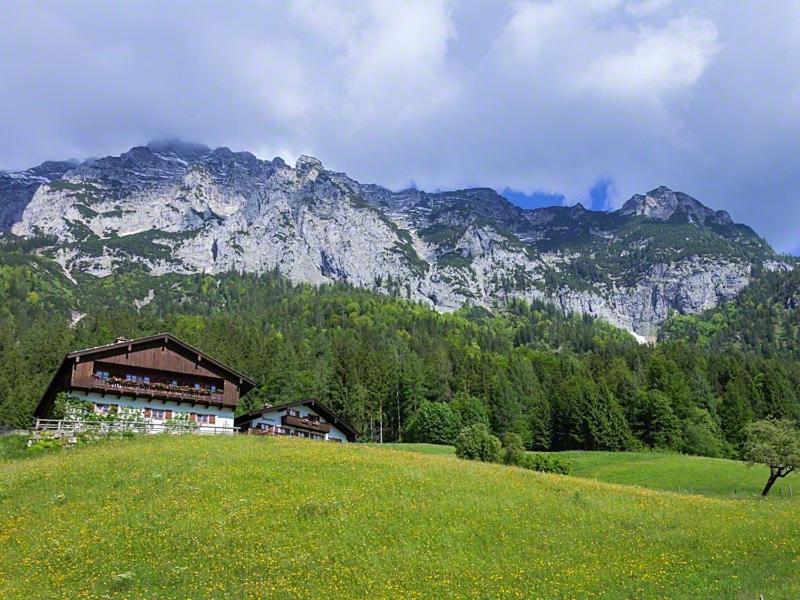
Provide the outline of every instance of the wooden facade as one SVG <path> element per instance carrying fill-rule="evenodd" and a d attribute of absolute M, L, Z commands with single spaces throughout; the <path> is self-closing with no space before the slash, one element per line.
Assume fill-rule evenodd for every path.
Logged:
<path fill-rule="evenodd" d="M 255 386 L 253 380 L 218 361 L 169 334 L 161 334 L 133 340 L 118 340 L 112 344 L 68 353 L 35 411 L 35 417 L 47 417 L 52 410 L 56 395 L 61 391 L 90 393 L 104 397 L 135 397 L 155 402 L 210 406 L 233 410 L 238 405 L 240 397 Z"/>

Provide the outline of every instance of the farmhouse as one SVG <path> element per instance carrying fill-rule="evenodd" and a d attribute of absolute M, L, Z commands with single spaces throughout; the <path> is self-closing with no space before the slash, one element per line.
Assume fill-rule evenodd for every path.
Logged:
<path fill-rule="evenodd" d="M 235 424 L 242 432 L 297 436 L 312 439 L 339 442 L 354 442 L 357 438 L 357 432 L 349 423 L 318 401 L 310 399 L 302 401 L 275 405 L 266 405 L 261 409 L 236 417 Z"/>
<path fill-rule="evenodd" d="M 57 394 L 62 392 L 91 403 L 95 412 L 105 414 L 114 413 L 134 416 L 146 425 L 146 431 L 163 431 L 164 424 L 180 418 L 202 433 L 234 433 L 234 413 L 241 396 L 254 387 L 256 382 L 168 333 L 131 340 L 120 338 L 111 344 L 72 352 L 66 355 L 35 411 L 38 428 L 44 428 L 53 411 Z"/>

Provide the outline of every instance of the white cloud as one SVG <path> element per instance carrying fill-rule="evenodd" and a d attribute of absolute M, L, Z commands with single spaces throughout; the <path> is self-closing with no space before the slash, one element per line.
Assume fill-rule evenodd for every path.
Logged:
<path fill-rule="evenodd" d="M 650 97 L 690 88 L 695 84 L 719 49 L 717 29 L 710 20 L 685 17 L 670 21 L 660 28 L 644 26 L 625 38 L 630 38 L 631 47 L 600 56 L 589 64 L 587 69 L 578 79 L 579 84 L 605 95 L 620 97 Z"/>
<path fill-rule="evenodd" d="M 447 45 L 454 32 L 447 2 L 427 0 L 395 0 L 377 1 L 369 2 L 369 17 L 365 25 L 354 31 L 342 59 L 342 68 L 346 72 L 344 115 L 351 121 L 383 119 L 391 115 L 402 121 L 435 110 L 455 93 L 455 84 L 446 69 Z"/>

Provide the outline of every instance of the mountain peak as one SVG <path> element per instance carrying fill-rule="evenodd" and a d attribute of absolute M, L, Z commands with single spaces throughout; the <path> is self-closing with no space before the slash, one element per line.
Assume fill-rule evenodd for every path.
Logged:
<path fill-rule="evenodd" d="M 641 216 L 649 219 L 658 220 L 667 220 L 673 216 L 679 206 L 679 202 L 676 193 L 666 186 L 660 186 L 648 192 L 644 195 L 640 194 L 636 194 L 627 201 L 619 212 L 622 214 L 630 216 Z"/>
<path fill-rule="evenodd" d="M 677 192 L 663 185 L 649 191 L 645 195 L 637 194 L 630 198 L 617 213 L 629 216 L 640 216 L 648 219 L 664 221 L 669 220 L 678 215 L 683 215 L 691 223 L 702 226 L 708 221 L 726 225 L 734 223 L 726 211 L 716 211 L 707 207 L 694 198 L 681 192 Z"/>
<path fill-rule="evenodd" d="M 212 149 L 203 144 L 193 142 L 189 142 L 176 138 L 163 138 L 150 141 L 146 146 L 150 151 L 159 153 L 170 154 L 183 158 L 195 158 L 210 153 Z"/>
<path fill-rule="evenodd" d="M 314 157 L 306 155 L 301 155 L 296 159 L 295 169 L 300 172 L 307 172 L 313 169 L 323 170 L 324 168 L 322 162 L 318 159 Z"/>

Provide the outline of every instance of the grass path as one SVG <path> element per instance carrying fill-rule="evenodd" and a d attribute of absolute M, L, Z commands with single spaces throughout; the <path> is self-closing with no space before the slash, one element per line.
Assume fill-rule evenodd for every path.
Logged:
<path fill-rule="evenodd" d="M 794 502 L 744 501 L 665 493 L 422 454 L 353 445 L 339 445 L 251 436 L 224 438 L 154 436 L 87 447 L 31 459 L 0 462 L 0 598 L 72 598 L 108 596 L 138 598 L 303 597 L 440 598 L 759 598 L 800 598 L 800 512 Z"/>

